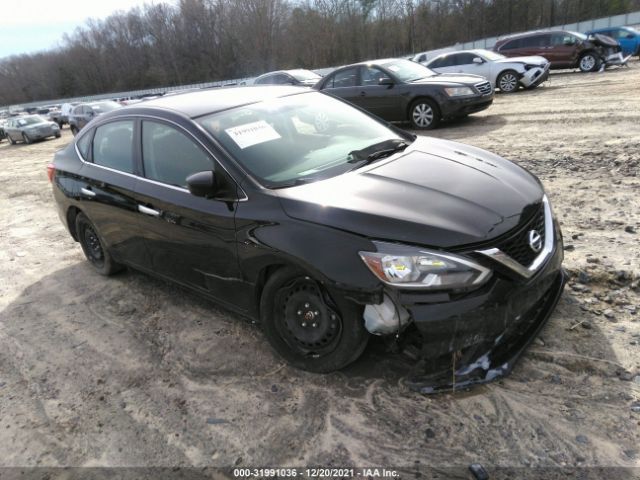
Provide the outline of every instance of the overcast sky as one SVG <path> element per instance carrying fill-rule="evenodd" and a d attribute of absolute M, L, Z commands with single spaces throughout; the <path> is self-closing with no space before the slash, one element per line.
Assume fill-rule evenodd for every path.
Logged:
<path fill-rule="evenodd" d="M 61 40 L 64 33 L 71 33 L 78 26 L 83 25 L 88 18 L 105 18 L 115 11 L 120 10 L 127 10 L 134 6 L 149 3 L 162 3 L 157 0 L 3 0 L 0 4 L 2 10 L 0 14 L 0 58 L 15 54 L 28 53 L 54 48 Z M 163 0 L 163 3 L 176 3 L 176 0 Z"/>

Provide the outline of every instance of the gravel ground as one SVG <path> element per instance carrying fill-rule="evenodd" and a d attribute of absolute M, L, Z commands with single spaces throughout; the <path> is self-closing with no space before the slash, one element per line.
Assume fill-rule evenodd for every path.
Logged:
<path fill-rule="evenodd" d="M 344 372 L 323 376 L 296 371 L 284 364 L 269 348 L 258 329 L 208 301 L 140 273 L 128 272 L 109 279 L 94 274 L 56 215 L 45 169 L 54 152 L 72 139 L 67 129 L 61 138 L 28 145 L 0 145 L 0 466 L 270 466 L 287 465 L 433 467 L 464 467 L 477 461 L 494 470 L 498 467 L 640 466 L 640 287 L 640 177 L 640 65 L 635 59 L 630 67 L 599 74 L 559 73 L 542 89 L 498 96 L 491 109 L 430 133 L 435 136 L 461 141 L 492 150 L 523 165 L 542 178 L 563 228 L 566 243 L 565 264 L 572 277 L 559 306 L 544 330 L 508 378 L 467 392 L 424 397 L 406 389 L 396 359 L 373 344 L 362 359 Z"/>

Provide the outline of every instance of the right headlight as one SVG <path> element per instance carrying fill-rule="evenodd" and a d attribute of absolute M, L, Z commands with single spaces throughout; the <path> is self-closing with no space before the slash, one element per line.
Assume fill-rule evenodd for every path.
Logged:
<path fill-rule="evenodd" d="M 444 89 L 448 96 L 453 97 L 472 95 L 475 93 L 471 88 L 467 87 L 448 87 Z"/>
<path fill-rule="evenodd" d="M 360 251 L 359 255 L 370 270 L 384 283 L 402 288 L 439 289 L 462 289 L 480 286 L 490 278 L 492 271 L 467 258 L 452 254 L 413 247 L 374 241 L 377 252 Z"/>

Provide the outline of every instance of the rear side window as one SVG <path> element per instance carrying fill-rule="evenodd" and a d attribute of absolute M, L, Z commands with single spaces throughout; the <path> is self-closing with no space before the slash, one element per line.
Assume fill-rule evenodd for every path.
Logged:
<path fill-rule="evenodd" d="M 82 136 L 76 143 L 76 145 L 81 155 L 84 160 L 89 160 L 90 147 L 92 138 L 92 132 L 88 132 Z"/>
<path fill-rule="evenodd" d="M 502 45 L 499 49 L 500 50 L 509 50 L 521 48 L 521 43 L 522 45 L 521 39 L 516 39 L 509 41 Z"/>
<path fill-rule="evenodd" d="M 203 171 L 209 171 L 214 169 L 214 163 L 207 153 L 185 134 L 165 124 L 143 120 L 142 127 L 142 151 L 145 177 L 154 180 L 171 185 L 186 187 L 186 178 L 192 174 Z"/>
<path fill-rule="evenodd" d="M 96 129 L 93 141 L 93 162 L 98 165 L 129 173 L 133 173 L 133 121 L 117 121 L 100 126 Z"/>

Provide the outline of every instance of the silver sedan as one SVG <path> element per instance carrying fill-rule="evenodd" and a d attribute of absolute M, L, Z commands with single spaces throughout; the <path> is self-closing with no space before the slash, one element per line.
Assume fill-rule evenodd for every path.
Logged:
<path fill-rule="evenodd" d="M 59 126 L 54 122 L 47 120 L 39 115 L 28 115 L 9 119 L 4 129 L 7 137 L 10 143 L 14 144 L 19 141 L 29 144 L 36 140 L 51 137 L 59 138 L 61 134 Z"/>

